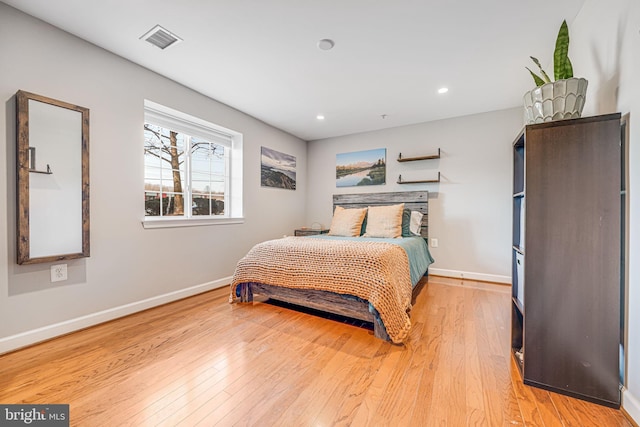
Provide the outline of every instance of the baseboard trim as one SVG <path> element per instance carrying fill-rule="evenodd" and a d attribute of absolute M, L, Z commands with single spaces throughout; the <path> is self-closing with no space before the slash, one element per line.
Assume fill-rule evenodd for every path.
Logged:
<path fill-rule="evenodd" d="M 175 301 L 228 285 L 231 281 L 231 277 L 224 278 L 142 300 L 61 322 L 3 338 L 0 338 L 0 354 L 2 354 L 40 342 L 89 327 L 161 305 Z"/>
<path fill-rule="evenodd" d="M 622 394 L 622 411 L 629 420 L 633 422 L 636 427 L 640 424 L 640 400 L 629 392 L 629 390 L 623 387 Z"/>
<path fill-rule="evenodd" d="M 480 273 L 468 272 L 464 271 L 450 270 L 434 268 L 429 268 L 429 274 L 434 275 L 446 277 L 466 279 L 490 282 L 500 283 L 511 284 L 511 277 L 509 276 L 496 275 Z"/>

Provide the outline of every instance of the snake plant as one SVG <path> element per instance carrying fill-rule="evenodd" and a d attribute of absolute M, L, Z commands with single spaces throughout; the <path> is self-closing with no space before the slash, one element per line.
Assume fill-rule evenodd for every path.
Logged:
<path fill-rule="evenodd" d="M 556 81 L 573 77 L 573 71 L 571 62 L 568 56 L 569 38 L 568 25 L 567 27 L 566 19 L 562 23 L 557 36 L 554 54 L 554 77 Z M 546 83 L 550 83 L 551 81 L 547 73 L 543 70 L 539 61 L 537 58 L 531 56 L 532 61 L 536 64 L 540 71 L 542 77 L 539 76 L 527 67 L 525 67 L 533 77 L 536 86 L 541 86 Z"/>

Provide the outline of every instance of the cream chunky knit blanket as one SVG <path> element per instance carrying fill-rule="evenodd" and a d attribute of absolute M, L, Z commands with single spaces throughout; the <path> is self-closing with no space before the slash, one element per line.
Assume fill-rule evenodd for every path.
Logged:
<path fill-rule="evenodd" d="M 328 291 L 336 293 L 356 296 L 367 301 L 377 310 L 389 336 L 394 343 L 402 343 L 406 338 L 411 326 L 408 312 L 411 308 L 412 287 L 407 254 L 403 248 L 395 244 L 383 242 L 340 240 L 330 240 L 300 237 L 289 237 L 256 244 L 238 263 L 231 284 L 231 301 L 237 303 L 236 288 L 239 284 L 253 282 L 296 289 L 308 289 Z"/>

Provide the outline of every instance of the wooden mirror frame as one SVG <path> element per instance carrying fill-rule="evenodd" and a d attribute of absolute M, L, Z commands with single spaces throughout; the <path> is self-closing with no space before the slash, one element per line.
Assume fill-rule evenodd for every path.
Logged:
<path fill-rule="evenodd" d="M 90 256 L 90 250 L 89 179 L 89 109 L 46 97 L 19 90 L 16 94 L 17 138 L 16 164 L 17 176 L 17 263 L 21 265 L 50 262 L 81 258 Z M 31 257 L 30 250 L 30 172 L 38 172 L 48 174 L 52 173 L 47 164 L 47 171 L 35 171 L 35 155 L 35 149 L 30 149 L 29 118 L 29 100 L 37 101 L 54 106 L 75 111 L 81 113 L 81 211 L 81 251 L 76 253 L 55 254 L 37 257 Z"/>

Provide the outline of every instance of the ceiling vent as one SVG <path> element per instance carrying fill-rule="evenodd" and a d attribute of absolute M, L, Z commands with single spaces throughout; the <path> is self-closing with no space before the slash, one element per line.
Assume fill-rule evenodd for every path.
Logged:
<path fill-rule="evenodd" d="M 179 37 L 164 28 L 159 25 L 157 25 L 139 38 L 145 40 L 155 46 L 161 49 L 164 49 L 183 40 L 179 38 Z"/>

